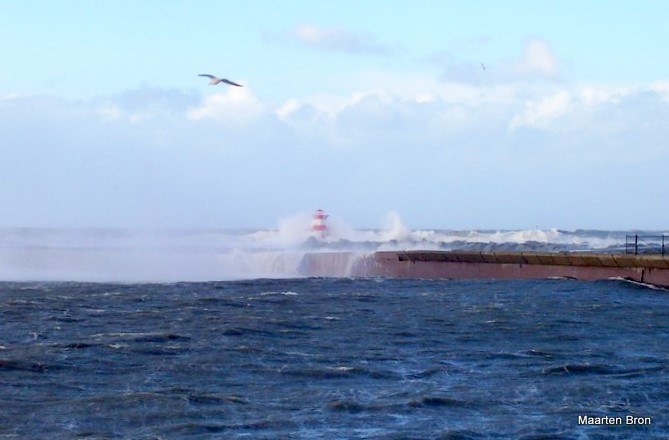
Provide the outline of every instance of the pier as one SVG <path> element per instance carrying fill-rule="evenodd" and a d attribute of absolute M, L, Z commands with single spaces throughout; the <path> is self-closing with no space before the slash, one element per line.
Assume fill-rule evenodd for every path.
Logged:
<path fill-rule="evenodd" d="M 565 278 L 581 280 L 598 280 L 620 278 L 669 288 L 669 256 L 661 254 L 644 254 L 576 252 L 555 253 L 541 252 L 429 251 L 379 251 L 369 254 L 363 254 L 350 252 L 312 253 L 304 256 L 299 272 L 306 276 L 344 276 L 441 279 L 524 279 Z"/>

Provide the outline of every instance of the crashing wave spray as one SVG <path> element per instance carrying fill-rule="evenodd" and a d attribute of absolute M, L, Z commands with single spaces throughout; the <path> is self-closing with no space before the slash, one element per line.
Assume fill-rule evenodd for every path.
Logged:
<path fill-rule="evenodd" d="M 353 228 L 337 217 L 328 218 L 327 237 L 313 237 L 312 216 L 307 212 L 280 220 L 276 229 L 245 231 L 203 230 L 173 230 L 149 231 L 106 229 L 0 229 L 0 281 L 80 281 L 161 282 L 298 277 L 303 275 L 305 266 L 309 264 L 308 254 L 333 254 L 325 259 L 331 263 L 329 271 L 317 272 L 323 275 L 346 276 L 356 273 L 356 265 L 364 264 L 365 257 L 379 250 L 504 250 L 573 251 L 592 250 L 616 252 L 624 248 L 626 231 L 496 230 L 412 230 L 404 224 L 397 213 L 391 212 L 386 217 L 382 228 L 362 230 Z"/>

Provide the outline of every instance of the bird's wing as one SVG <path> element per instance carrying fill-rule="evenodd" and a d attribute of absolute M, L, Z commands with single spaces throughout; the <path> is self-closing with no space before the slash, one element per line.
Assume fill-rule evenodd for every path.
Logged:
<path fill-rule="evenodd" d="M 239 84 L 234 82 L 227 79 L 223 79 L 220 81 L 227 83 L 227 84 L 239 87 L 243 87 L 243 86 Z"/>
<path fill-rule="evenodd" d="M 209 74 L 200 74 L 197 76 L 206 77 L 207 77 L 211 79 L 218 79 L 214 76 Z"/>

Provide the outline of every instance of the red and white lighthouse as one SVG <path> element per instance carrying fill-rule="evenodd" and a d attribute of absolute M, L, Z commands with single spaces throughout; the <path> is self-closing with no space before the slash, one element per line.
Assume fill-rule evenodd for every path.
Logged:
<path fill-rule="evenodd" d="M 324 212 L 322 209 L 318 209 L 313 216 L 312 225 L 311 231 L 318 237 L 321 238 L 326 238 L 327 234 L 327 225 L 325 221 L 328 216 Z"/>

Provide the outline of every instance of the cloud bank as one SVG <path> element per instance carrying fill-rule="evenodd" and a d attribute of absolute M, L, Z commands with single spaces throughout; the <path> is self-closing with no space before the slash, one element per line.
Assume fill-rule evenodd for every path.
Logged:
<path fill-rule="evenodd" d="M 202 95 L 196 92 L 145 87 L 91 100 L 71 100 L 49 96 L 12 96 L 0 98 L 0 155 L 0 204 L 6 208 L 0 226 L 265 227 L 288 214 L 323 207 L 359 227 L 374 226 L 389 209 L 398 211 L 410 227 L 457 228 L 662 228 L 668 213 L 665 201 L 669 130 L 669 88 L 666 82 L 633 86 L 544 84 L 493 82 L 477 85 L 451 81 L 409 81 L 386 77 L 378 81 L 384 87 L 363 89 L 342 96 L 297 96 L 278 103 L 263 100 L 250 88 L 218 89 L 217 93 Z M 528 47 L 516 67 L 523 67 L 522 74 L 558 75 L 559 69 L 544 46 Z"/>
<path fill-rule="evenodd" d="M 509 83 L 533 81 L 554 81 L 559 80 L 562 74 L 559 61 L 548 42 L 534 37 L 526 42 L 520 55 L 514 58 L 495 60 L 471 60 L 463 61 L 450 52 L 442 52 L 434 54 L 428 58 L 431 64 L 438 66 L 442 69 L 442 80 L 478 84 L 494 82 L 499 83 Z"/>

